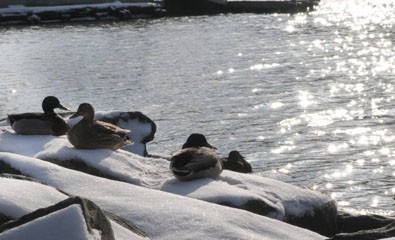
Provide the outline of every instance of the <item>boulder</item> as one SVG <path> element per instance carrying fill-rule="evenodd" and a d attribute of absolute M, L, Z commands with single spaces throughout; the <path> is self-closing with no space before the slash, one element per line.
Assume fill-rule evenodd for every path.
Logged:
<path fill-rule="evenodd" d="M 55 234 L 64 237 L 60 239 L 81 239 L 84 234 L 78 234 L 87 224 L 88 226 L 86 231 L 103 239 L 149 239 L 147 235 L 133 223 L 114 214 L 102 211 L 92 201 L 78 197 L 70 197 L 70 195 L 60 190 L 39 181 L 33 178 L 20 175 L 8 174 L 0 174 L 0 216 L 0 239 L 28 239 L 24 235 L 28 234 L 30 239 L 59 239 L 51 234 Z M 75 209 L 63 210 L 73 205 L 78 205 L 79 210 L 75 211 Z M 60 232 L 71 227 L 67 225 L 61 226 L 65 223 L 75 225 L 64 233 Z M 40 235 L 35 232 L 45 232 Z M 81 212 L 80 218 L 76 213 Z M 113 231 L 113 237 L 111 237 L 111 231 Z M 72 220 L 66 220 L 70 218 L 70 215 Z M 58 225 L 56 221 L 60 222 Z"/>
<path fill-rule="evenodd" d="M 57 233 L 54 236 L 62 234 L 58 231 L 64 231 L 63 234 L 69 234 L 70 229 L 73 233 L 69 236 L 75 236 L 79 233 L 75 229 L 75 225 L 68 227 L 69 224 L 65 224 L 62 219 L 62 215 L 67 216 L 67 221 L 79 222 L 79 220 L 83 220 L 89 233 L 96 236 L 97 234 L 92 234 L 93 229 L 99 231 L 102 240 L 114 240 L 114 235 L 110 223 L 98 206 L 89 200 L 77 197 L 72 198 L 69 198 L 50 207 L 39 209 L 16 220 L 7 222 L 0 227 L 0 239 L 2 234 L 6 235 L 16 236 L 29 236 L 29 239 L 39 239 L 41 238 L 50 239 L 50 234 Z M 45 225 L 43 227 L 36 223 L 33 227 L 31 223 L 36 221 L 46 216 L 44 223 L 45 224 L 51 221 L 58 221 L 59 229 L 51 229 L 47 232 L 40 231 L 40 229 L 45 229 Z M 82 211 L 83 219 L 78 219 L 77 209 L 70 209 L 71 205 L 78 205 L 78 208 Z M 55 215 L 60 215 L 60 210 L 65 210 L 60 217 Z M 6 233 L 12 229 L 16 229 L 11 233 Z M 57 224 L 51 224 L 52 228 Z M 67 239 L 63 235 L 63 239 Z"/>
<path fill-rule="evenodd" d="M 0 152 L 0 158 L 25 175 L 30 176 L 72 194 L 88 198 L 103 209 L 134 223 L 155 239 L 258 239 L 325 239 L 321 235 L 280 221 L 242 210 L 227 207 L 174 194 L 138 186 L 133 184 L 110 180 L 67 169 L 39 159 L 10 153 Z M 0 192 L 4 186 L 12 185 L 13 189 L 15 198 L 21 197 L 20 192 L 26 191 L 26 185 L 18 187 L 7 180 L 0 178 Z M 43 194 L 39 196 L 34 196 L 32 202 L 25 198 L 22 202 L 33 204 L 46 200 L 53 194 Z M 123 229 L 121 235 L 126 228 L 117 224 L 113 229 L 115 237 L 117 229 Z M 10 201 L 5 202 L 1 197 L 0 202 L 0 208 L 4 208 Z M 117 223 L 108 218 L 112 226 Z M 115 239 L 137 239 L 121 237 Z M 21 201 L 10 202 L 19 205 Z M 28 194 L 35 194 L 38 190 Z"/>
<path fill-rule="evenodd" d="M 338 211 L 337 224 L 338 227 L 337 232 L 331 239 L 357 240 L 378 239 L 391 237 L 395 237 L 395 218 L 391 217 L 387 217 L 373 214 L 365 215 L 354 214 L 342 211 Z"/>
<path fill-rule="evenodd" d="M 373 240 L 380 239 L 389 238 L 393 239 L 395 236 L 395 222 L 391 222 L 391 223 L 386 225 L 386 226 L 379 228 L 372 229 L 368 230 L 363 230 L 351 233 L 343 233 L 337 234 L 329 239 L 334 240 Z"/>

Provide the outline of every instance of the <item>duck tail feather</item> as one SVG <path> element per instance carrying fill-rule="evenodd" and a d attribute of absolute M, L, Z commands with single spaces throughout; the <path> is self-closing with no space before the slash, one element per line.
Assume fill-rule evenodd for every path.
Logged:
<path fill-rule="evenodd" d="M 189 169 L 182 169 L 174 168 L 173 166 L 172 170 L 175 175 L 182 176 L 186 176 L 191 173 L 191 170 Z"/>

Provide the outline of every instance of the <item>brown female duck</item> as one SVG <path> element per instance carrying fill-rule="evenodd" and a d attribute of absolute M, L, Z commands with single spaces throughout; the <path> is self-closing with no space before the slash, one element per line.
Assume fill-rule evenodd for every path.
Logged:
<path fill-rule="evenodd" d="M 103 122 L 98 120 L 94 120 L 94 109 L 91 104 L 87 103 L 81 103 L 76 113 L 69 118 L 75 118 L 79 116 L 84 117 L 70 129 L 68 133 L 68 138 L 70 142 L 75 148 L 84 149 L 94 149 L 105 148 L 109 149 L 116 150 L 132 143 L 128 137 L 129 130 L 124 129 L 112 124 Z"/>

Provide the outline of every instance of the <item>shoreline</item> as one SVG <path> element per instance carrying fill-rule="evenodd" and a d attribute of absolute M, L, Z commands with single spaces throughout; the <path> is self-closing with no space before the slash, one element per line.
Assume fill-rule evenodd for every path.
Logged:
<path fill-rule="evenodd" d="M 0 26 L 32 24 L 60 22 L 79 21 L 114 20 L 125 20 L 145 18 L 155 18 L 162 17 L 200 15 L 228 13 L 293 13 L 310 11 L 317 4 L 317 0 L 279 1 L 225 1 L 219 2 L 215 0 L 194 0 L 186 5 L 183 1 L 173 0 L 154 1 L 142 0 L 124 0 L 111 2 L 107 0 L 63 0 L 59 1 L 43 0 L 39 1 L 29 0 L 6 0 L 0 4 Z"/>
<path fill-rule="evenodd" d="M 112 3 L 84 4 L 61 6 L 40 6 L 30 7 L 18 5 L 5 8 L 0 8 L 0 25 L 14 25 L 33 24 L 58 22 L 81 21 L 110 20 L 125 20 L 143 18 L 153 18 L 162 16 L 162 11 L 160 5 L 153 3 L 125 3 L 116 2 Z"/>

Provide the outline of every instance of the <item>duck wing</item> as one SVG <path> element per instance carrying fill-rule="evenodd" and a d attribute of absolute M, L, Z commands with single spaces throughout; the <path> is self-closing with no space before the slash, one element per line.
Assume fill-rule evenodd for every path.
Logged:
<path fill-rule="evenodd" d="M 207 151 L 199 151 L 200 149 L 185 149 L 177 153 L 173 156 L 171 160 L 172 162 L 172 168 L 181 170 L 184 169 L 189 169 L 193 171 L 201 171 L 209 168 L 214 167 L 217 165 L 218 161 L 217 157 L 212 153 Z"/>
<path fill-rule="evenodd" d="M 66 122 L 60 115 L 51 113 L 52 114 L 46 114 L 47 118 L 47 120 L 52 126 L 53 135 L 58 136 L 63 135 L 67 133 L 69 129 L 69 125 Z"/>
<path fill-rule="evenodd" d="M 11 126 L 14 122 L 25 119 L 35 119 L 45 121 L 46 119 L 46 117 L 44 113 L 24 113 L 20 114 L 9 114 L 8 116 L 8 120 L 10 123 Z"/>
<path fill-rule="evenodd" d="M 95 120 L 92 126 L 93 130 L 99 133 L 103 134 L 107 134 L 109 135 L 114 134 L 118 135 L 122 138 L 125 138 L 130 139 L 127 137 L 130 132 L 130 130 L 128 130 L 124 129 L 112 124 L 96 120 Z"/>

